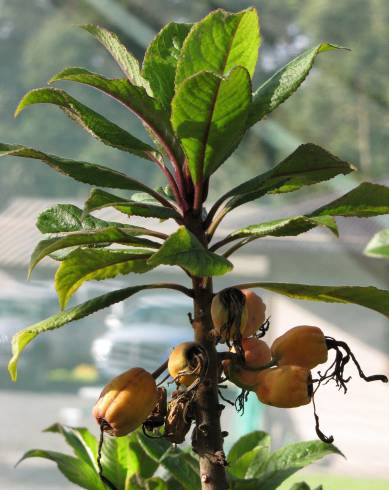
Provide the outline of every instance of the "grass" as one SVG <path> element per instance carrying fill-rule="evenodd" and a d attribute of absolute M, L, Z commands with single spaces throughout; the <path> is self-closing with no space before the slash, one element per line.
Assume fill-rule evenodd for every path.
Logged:
<path fill-rule="evenodd" d="M 314 489 L 321 484 L 323 485 L 323 490 L 389 490 L 389 480 L 385 480 L 372 478 L 356 478 L 345 476 L 322 474 L 305 474 L 300 472 L 291 477 L 283 484 L 279 488 L 279 490 L 289 490 L 293 483 L 304 481 L 313 489 Z"/>

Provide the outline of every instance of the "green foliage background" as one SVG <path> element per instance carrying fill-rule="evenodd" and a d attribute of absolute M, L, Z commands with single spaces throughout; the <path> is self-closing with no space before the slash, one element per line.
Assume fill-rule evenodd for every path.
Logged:
<path fill-rule="evenodd" d="M 219 193 L 229 186 L 270 167 L 304 141 L 317 142 L 359 166 L 366 177 L 377 179 L 385 178 L 386 155 L 385 144 L 389 121 L 388 117 L 389 89 L 387 83 L 389 69 L 386 55 L 389 33 L 386 27 L 389 16 L 389 4 L 383 0 L 356 0 L 340 2 L 333 0 L 285 0 L 173 2 L 169 0 L 151 0 L 147 3 L 136 0 L 109 0 L 100 5 L 121 4 L 128 13 L 134 14 L 155 32 L 168 20 L 195 21 L 217 6 L 235 11 L 254 4 L 265 21 L 261 27 L 263 40 L 256 77 L 256 84 L 265 79 L 280 66 L 307 47 L 325 40 L 352 48 L 352 53 L 329 54 L 324 61 L 319 59 L 310 77 L 285 107 L 281 106 L 261 127 L 250 132 L 236 154 L 216 173 L 214 192 Z M 42 86 L 50 76 L 64 66 L 83 66 L 110 76 L 119 71 L 100 46 L 73 25 L 89 22 L 100 24 L 117 32 L 135 54 L 143 57 L 143 46 L 134 42 L 114 21 L 114 16 L 107 18 L 93 1 L 35 0 L 29 2 L 14 0 L 0 4 L 0 60 L 7 69 L 2 69 L 0 80 L 0 140 L 31 145 L 73 158 L 95 161 L 119 169 L 131 169 L 132 176 L 154 185 L 160 184 L 160 177 L 151 164 L 109 148 L 85 135 L 55 107 L 42 111 L 31 109 L 34 113 L 14 120 L 12 115 L 22 95 L 34 86 Z M 2 208 L 12 195 L 39 196 L 84 196 L 86 191 L 81 185 L 46 170 L 42 165 L 9 158 L 1 170 L 0 191 Z M 69 90 L 76 97 L 82 92 L 80 99 L 137 136 L 144 135 L 141 126 L 122 109 L 102 95 L 74 87 Z M 234 177 L 231 171 L 237 160 L 244 162 Z"/>

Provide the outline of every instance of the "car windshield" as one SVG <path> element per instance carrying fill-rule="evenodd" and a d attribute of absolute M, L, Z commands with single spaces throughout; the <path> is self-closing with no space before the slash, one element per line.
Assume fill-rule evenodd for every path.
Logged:
<path fill-rule="evenodd" d="M 183 326 L 188 320 L 187 315 L 190 310 L 190 306 L 178 305 L 169 305 L 165 307 L 161 307 L 161 305 L 151 305 L 142 307 L 134 311 L 128 319 L 129 323 L 154 323 L 163 324 L 169 326 Z"/>
<path fill-rule="evenodd" d="M 55 307 L 53 306 L 53 302 L 41 301 L 37 300 L 31 301 L 26 301 L 22 299 L 13 300 L 2 298 L 4 299 L 0 299 L 0 318 L 5 317 L 10 318 L 8 317 L 25 318 L 29 321 L 41 318 L 42 314 L 48 315 L 55 311 Z"/>

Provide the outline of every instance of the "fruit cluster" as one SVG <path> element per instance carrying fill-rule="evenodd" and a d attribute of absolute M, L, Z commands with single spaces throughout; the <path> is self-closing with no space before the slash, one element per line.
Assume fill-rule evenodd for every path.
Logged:
<path fill-rule="evenodd" d="M 164 437 L 174 443 L 182 443 L 191 425 L 194 415 L 192 408 L 197 387 L 207 371 L 208 359 L 205 350 L 197 342 L 184 342 L 173 349 L 167 363 L 152 374 L 139 367 L 130 369 L 113 379 L 103 390 L 93 409 L 93 414 L 102 431 L 114 436 L 125 436 L 142 425 L 144 433 L 153 437 Z M 167 368 L 178 389 L 172 393 L 171 399 L 168 403 L 166 389 L 158 386 L 155 379 Z"/>
<path fill-rule="evenodd" d="M 326 336 L 319 327 L 305 325 L 293 327 L 274 340 L 270 346 L 262 339 L 269 327 L 269 321 L 266 317 L 266 306 L 260 297 L 250 290 L 227 288 L 213 297 L 210 311 L 213 325 L 210 335 L 216 343 L 227 344 L 228 351 L 218 353 L 219 365 L 219 384 L 223 382 L 223 376 L 242 390 L 234 404 L 242 412 L 249 393 L 254 392 L 260 402 L 276 407 L 289 408 L 305 405 L 313 401 L 315 392 L 322 383 L 333 379 L 339 388 L 347 391 L 346 383 L 351 379 L 343 377 L 345 366 L 351 360 L 355 363 L 360 376 L 367 381 L 388 381 L 384 375 L 366 376 L 363 372 L 347 344 Z M 146 435 L 164 437 L 174 443 L 182 443 L 194 420 L 197 388 L 207 375 L 209 358 L 206 350 L 198 342 L 184 342 L 173 349 L 167 362 L 152 374 L 140 368 L 132 368 L 111 381 L 104 389 L 93 410 L 93 414 L 103 431 L 115 436 L 125 435 L 142 425 Z M 155 379 L 167 369 L 177 387 L 168 403 L 166 389 L 158 386 Z M 324 373 L 319 372 L 314 379 L 310 371 L 317 366 L 327 362 L 330 349 L 336 351 L 335 359 Z M 322 440 L 329 442 L 333 438 L 328 438 L 319 430 L 317 413 L 315 409 L 316 431 Z"/>
<path fill-rule="evenodd" d="M 222 367 L 226 378 L 243 390 L 235 402 L 238 411 L 242 411 L 249 392 L 254 392 L 260 402 L 274 407 L 285 408 L 299 407 L 313 402 L 316 433 L 324 442 L 332 442 L 334 438 L 325 436 L 319 428 L 319 422 L 314 401 L 314 395 L 321 384 L 333 379 L 338 387 L 346 392 L 346 385 L 352 377 L 344 378 L 345 365 L 352 360 L 356 366 L 360 377 L 367 381 L 389 381 L 385 375 L 366 376 L 348 345 L 325 335 L 319 327 L 304 325 L 293 327 L 274 340 L 270 346 L 260 339 L 267 331 L 269 323 L 265 316 L 266 307 L 261 299 L 254 293 L 248 290 L 239 291 L 231 287 L 221 292 L 214 297 L 211 310 L 214 329 L 213 333 L 221 343 L 225 342 L 229 347 L 229 352 L 223 355 Z M 310 371 L 317 366 L 327 362 L 330 349 L 336 352 L 335 359 L 324 373 L 319 372 L 314 380 Z"/>

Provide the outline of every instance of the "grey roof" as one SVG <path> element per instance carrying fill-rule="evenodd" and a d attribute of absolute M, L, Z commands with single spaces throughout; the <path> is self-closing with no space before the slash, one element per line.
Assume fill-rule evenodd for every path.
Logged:
<path fill-rule="evenodd" d="M 40 212 L 55 204 L 59 200 L 28 198 L 21 197 L 13 199 L 0 215 L 0 225 L 2 232 L 0 243 L 0 267 L 7 268 L 26 268 L 32 251 L 42 236 L 35 226 L 36 219 Z M 278 207 L 247 205 L 237 209 L 227 217 L 220 228 L 219 236 L 237 229 L 245 225 L 263 222 L 291 215 L 296 215 L 306 211 L 307 203 L 302 206 Z M 339 222 L 341 229 L 341 243 L 357 247 L 360 251 L 373 234 L 383 226 L 383 222 L 372 219 L 345 219 L 339 218 Z M 263 240 L 271 241 L 271 245 L 287 243 L 290 248 L 294 243 L 300 247 L 312 243 L 324 243 L 330 246 L 334 239 L 327 231 L 317 229 L 298 237 L 268 238 Z M 125 222 L 127 218 L 110 207 L 95 213 L 99 217 L 105 219 Z M 157 228 L 167 233 L 172 233 L 177 227 L 171 219 L 162 223 L 157 220 L 151 225 L 148 219 L 147 226 Z M 322 204 L 324 197 L 309 199 L 309 209 L 314 209 Z M 132 224 L 145 227 L 146 222 L 144 218 L 134 216 L 130 218 Z M 82 203 L 70 198 L 60 200 L 61 203 L 71 203 L 82 207 Z M 52 266 L 56 263 L 50 259 L 46 259 L 42 262 L 42 266 Z M 329 202 L 332 198 L 327 195 L 324 201 Z"/>

